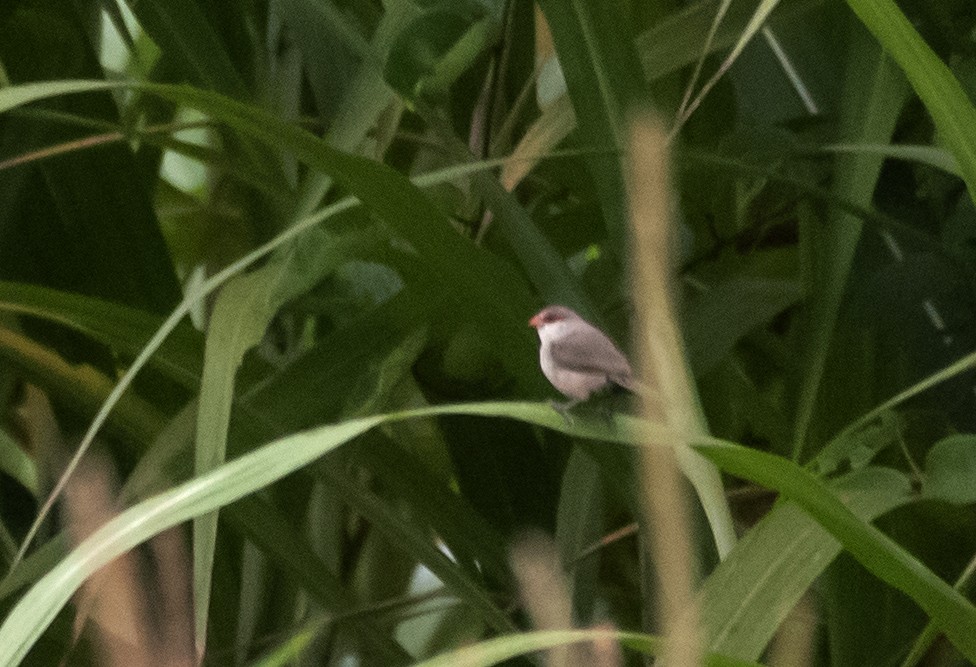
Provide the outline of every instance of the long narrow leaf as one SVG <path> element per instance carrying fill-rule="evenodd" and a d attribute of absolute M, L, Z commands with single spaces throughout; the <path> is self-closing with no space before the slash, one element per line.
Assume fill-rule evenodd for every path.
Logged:
<path fill-rule="evenodd" d="M 976 202 L 976 109 L 959 82 L 939 56 L 932 50 L 893 0 L 848 0 L 848 4 L 886 50 L 896 61 L 927 108 L 947 148 L 955 156 L 971 198 Z"/>
<path fill-rule="evenodd" d="M 579 417 L 570 424 L 545 404 L 507 403 L 480 403 L 437 407 L 364 418 L 327 426 L 280 439 L 188 482 L 134 506 L 95 532 L 29 591 L 14 608 L 0 628 L 0 664 L 12 664 L 21 659 L 85 579 L 114 558 L 165 529 L 228 504 L 279 479 L 372 428 L 386 422 L 444 414 L 464 414 L 511 418 L 557 430 L 577 437 L 629 444 L 674 441 L 669 429 L 620 414 L 611 419 Z M 696 448 L 725 470 L 781 491 L 816 519 L 864 565 L 883 580 L 904 591 L 918 602 L 968 658 L 976 657 L 976 607 L 887 537 L 852 514 L 818 478 L 785 459 L 713 439 L 702 439 Z"/>
<path fill-rule="evenodd" d="M 460 664 L 469 667 L 488 667 L 516 657 L 548 649 L 584 642 L 604 643 L 617 642 L 644 655 L 652 656 L 660 654 L 665 645 L 663 641 L 650 635 L 601 629 L 584 630 L 560 630 L 531 632 L 505 636 L 489 640 L 421 662 L 415 667 L 453 667 Z M 706 655 L 703 664 L 713 667 L 743 667 L 757 664 L 738 660 L 715 654 Z"/>
<path fill-rule="evenodd" d="M 927 612 L 959 650 L 971 661 L 976 661 L 976 608 L 964 597 L 891 539 L 872 526 L 863 522 L 832 493 L 823 482 L 796 464 L 777 456 L 739 446 L 702 445 L 696 448 L 725 471 L 779 491 L 802 508 L 822 525 L 863 565 L 877 577 L 907 594 Z"/>

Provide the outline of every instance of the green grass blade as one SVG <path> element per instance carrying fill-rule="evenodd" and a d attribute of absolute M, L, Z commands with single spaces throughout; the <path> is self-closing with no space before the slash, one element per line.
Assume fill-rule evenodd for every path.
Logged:
<path fill-rule="evenodd" d="M 738 446 L 701 445 L 695 448 L 725 471 L 777 490 L 794 502 L 822 525 L 863 565 L 876 576 L 890 585 L 906 593 L 930 615 L 956 647 L 971 661 L 976 660 L 976 607 L 939 577 L 891 539 L 872 526 L 866 524 L 840 501 L 821 480 L 792 462 L 770 454 Z"/>
<path fill-rule="evenodd" d="M 702 51 L 701 36 L 709 32 L 722 0 L 703 0 L 679 9 L 636 37 L 635 44 L 647 80 L 654 81 L 696 62 Z M 746 28 L 755 12 L 757 4 L 754 0 L 734 0 L 716 31 L 708 50 L 709 54 L 734 46 Z M 788 21 L 803 20 L 799 15 L 819 5 L 824 4 L 824 0 L 781 0 L 773 19 Z"/>
<path fill-rule="evenodd" d="M 672 134 L 677 133 L 703 101 L 710 91 L 725 74 L 765 23 L 770 14 L 778 4 L 780 0 L 761 0 L 747 24 L 739 36 L 730 52 L 725 58 L 719 68 L 703 86 L 695 98 L 686 104 L 683 103 L 672 129 Z M 720 10 L 721 14 L 716 15 L 717 22 L 725 12 Z"/>
<path fill-rule="evenodd" d="M 959 167 L 954 157 L 943 148 L 921 145 L 893 144 L 831 144 L 820 147 L 818 150 L 830 153 L 845 154 L 870 154 L 879 155 L 885 158 L 915 162 L 926 165 L 956 176 L 962 176 Z"/>
<path fill-rule="evenodd" d="M 612 419 L 582 416 L 569 423 L 547 405 L 520 403 L 481 403 L 434 407 L 353 420 L 285 437 L 139 504 L 117 516 L 74 550 L 21 599 L 0 628 L 0 665 L 16 662 L 33 644 L 82 582 L 107 562 L 163 530 L 237 500 L 281 478 L 370 429 L 389 421 L 446 414 L 463 414 L 511 418 L 546 427 L 578 437 L 630 444 L 673 441 L 668 429 L 624 415 L 614 415 Z M 882 533 L 857 517 L 817 478 L 785 459 L 712 439 L 701 439 L 697 449 L 725 470 L 779 490 L 821 523 L 845 548 L 877 576 L 913 597 L 968 657 L 976 656 L 976 608 Z"/>
<path fill-rule="evenodd" d="M 586 146 L 612 148 L 622 154 L 627 142 L 623 126 L 628 107 L 643 95 L 642 70 L 631 40 L 620 38 L 631 33 L 624 21 L 626 3 L 614 3 L 610 6 L 578 0 L 567 3 L 553 0 L 539 2 L 549 25 L 576 114 L 577 125 Z M 587 161 L 597 187 L 608 233 L 614 252 L 623 258 L 625 254 L 627 233 L 626 197 L 620 160 L 617 155 L 592 155 Z"/>
<path fill-rule="evenodd" d="M 729 556 L 706 579 L 699 593 L 702 624 L 709 650 L 744 659 L 758 659 L 787 615 L 813 583 L 841 551 L 841 545 L 831 534 L 793 502 L 780 503 L 743 537 Z M 869 521 L 909 501 L 911 488 L 905 476 L 890 469 L 868 468 L 830 483 L 830 487 L 862 521 Z"/>
<path fill-rule="evenodd" d="M 136 355 L 159 327 L 162 320 L 160 316 L 93 297 L 65 292 L 41 286 L 0 281 L 0 311 L 15 315 L 25 315 L 61 324 L 128 355 Z M 178 326 L 158 350 L 151 363 L 156 369 L 185 386 L 195 388 L 198 383 L 203 361 L 203 337 L 191 326 Z"/>
<path fill-rule="evenodd" d="M 118 556 L 165 529 L 234 501 L 278 479 L 383 421 L 379 416 L 348 422 L 287 438 L 225 465 L 202 477 L 192 480 L 130 508 L 95 532 L 36 584 L 14 608 L 0 627 L 0 664 L 18 664 L 36 640 L 87 577 Z"/>
<path fill-rule="evenodd" d="M 173 0 L 163 3 L 129 2 L 130 7 L 141 25 L 165 53 L 176 60 L 186 75 L 195 82 L 239 99 L 246 99 L 251 95 L 226 46 L 196 0 Z"/>
<path fill-rule="evenodd" d="M 586 642 L 615 642 L 646 656 L 659 655 L 666 644 L 660 639 L 651 635 L 602 629 L 556 630 L 530 632 L 504 636 L 488 640 L 418 663 L 416 667 L 453 667 L 457 665 L 472 667 L 487 667 L 524 655 L 553 648 Z M 703 664 L 712 667 L 743 667 L 757 663 L 736 660 L 717 654 L 709 654 L 704 657 Z"/>
<path fill-rule="evenodd" d="M 0 471 L 8 475 L 19 483 L 33 495 L 37 495 L 39 491 L 39 474 L 36 462 L 28 455 L 17 441 L 9 435 L 5 429 L 0 429 Z"/>
<path fill-rule="evenodd" d="M 976 202 L 976 109 L 959 82 L 946 65 L 927 44 L 898 6 L 893 0 L 848 0 L 848 4 L 905 73 L 912 86 L 930 113 L 943 142 L 956 159 L 971 198 Z"/>
<path fill-rule="evenodd" d="M 225 461 L 236 374 L 247 352 L 261 341 L 268 326 L 282 305 L 311 288 L 342 261 L 347 243 L 339 239 L 327 239 L 323 232 L 300 246 L 293 246 L 253 273 L 238 276 L 224 286 L 217 299 L 208 331 L 204 369 L 201 380 L 195 453 L 197 475 L 210 471 Z M 217 512 L 198 518 L 194 523 L 194 599 L 198 653 L 202 654 L 205 645 L 212 571 L 217 529 Z"/>
<path fill-rule="evenodd" d="M 800 459 L 811 435 L 809 431 L 815 420 L 818 399 L 824 390 L 822 383 L 828 353 L 855 251 L 861 237 L 863 223 L 856 215 L 834 209 L 825 229 L 802 231 L 802 242 L 808 246 L 807 257 L 815 257 L 815 266 L 809 267 L 809 293 L 813 296 L 805 345 L 808 351 L 796 412 L 793 449 L 795 461 Z M 847 64 L 842 116 L 843 140 L 855 143 L 888 143 L 891 137 L 900 111 L 906 99 L 907 87 L 885 52 L 878 48 L 861 32 L 852 33 L 852 55 Z M 883 160 L 882 155 L 862 154 L 843 154 L 838 157 L 831 193 L 839 199 L 870 208 Z"/>

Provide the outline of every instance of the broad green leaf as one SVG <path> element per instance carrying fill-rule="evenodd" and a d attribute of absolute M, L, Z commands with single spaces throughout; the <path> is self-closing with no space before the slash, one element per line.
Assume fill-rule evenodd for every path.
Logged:
<path fill-rule="evenodd" d="M 976 436 L 969 434 L 963 434 L 946 437 L 933 445 L 926 457 L 923 492 L 926 497 L 937 499 L 956 504 L 969 504 L 976 503 Z"/>
<path fill-rule="evenodd" d="M 872 526 L 866 524 L 852 512 L 818 479 L 792 462 L 773 455 L 737 446 L 702 445 L 696 448 L 725 471 L 777 490 L 794 502 L 823 526 L 863 565 L 877 577 L 907 594 L 925 610 L 957 648 L 970 660 L 976 659 L 976 608 L 964 597 L 891 539 Z"/>
<path fill-rule="evenodd" d="M 813 583 L 842 550 L 841 545 L 825 528 L 793 502 L 781 502 L 739 541 L 729 556 L 709 575 L 699 593 L 701 620 L 709 650 L 744 659 L 759 659 L 783 620 Z M 829 487 L 860 520 L 869 521 L 910 500 L 911 487 L 905 476 L 890 469 L 869 468 L 831 482 Z"/>

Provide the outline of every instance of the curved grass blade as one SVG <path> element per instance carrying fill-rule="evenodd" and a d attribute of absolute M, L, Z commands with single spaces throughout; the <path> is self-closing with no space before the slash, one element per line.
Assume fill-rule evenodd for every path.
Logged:
<path fill-rule="evenodd" d="M 848 144 L 832 144 L 819 147 L 819 151 L 842 154 L 870 154 L 879 155 L 885 158 L 915 162 L 926 165 L 953 175 L 961 177 L 961 172 L 958 164 L 952 154 L 941 148 L 933 146 L 901 144 Z"/>
<path fill-rule="evenodd" d="M 605 629 L 585 629 L 581 630 L 556 630 L 529 632 L 499 637 L 485 641 L 418 663 L 415 667 L 453 667 L 460 664 L 469 667 L 487 667 L 521 656 L 558 647 L 587 642 L 598 644 L 621 644 L 641 654 L 649 656 L 660 655 L 665 644 L 660 638 L 649 635 Z M 704 656 L 703 664 L 712 667 L 745 667 L 756 663 L 741 661 L 714 654 Z"/>
<path fill-rule="evenodd" d="M 793 502 L 780 502 L 742 538 L 730 555 L 708 576 L 699 592 L 703 632 L 710 650 L 743 659 L 758 659 L 788 614 L 814 582 L 841 551 L 841 545 L 819 524 Z M 905 476 L 893 470 L 871 467 L 830 482 L 830 488 L 862 521 L 869 521 L 911 500 L 911 485 Z"/>
<path fill-rule="evenodd" d="M 0 281 L 0 312 L 34 317 L 61 324 L 126 354 L 136 355 L 160 325 L 161 317 L 141 310 L 91 297 L 57 290 L 41 286 Z M 187 387 L 195 387 L 198 383 L 203 360 L 203 337 L 190 326 L 178 326 L 161 346 L 151 362 L 159 371 Z"/>
<path fill-rule="evenodd" d="M 822 481 L 796 464 L 777 456 L 735 445 L 696 445 L 697 450 L 725 471 L 779 491 L 820 523 L 865 567 L 883 581 L 907 594 L 924 609 L 959 650 L 971 661 L 976 661 L 976 608 L 963 596 L 890 538 L 877 529 L 861 520 L 836 497 Z"/>
<path fill-rule="evenodd" d="M 501 259 L 479 252 L 454 232 L 443 214 L 404 177 L 385 165 L 337 151 L 315 136 L 264 111 L 212 93 L 183 86 L 93 81 L 68 82 L 23 85 L 0 90 L 0 113 L 32 101 L 63 94 L 116 87 L 134 87 L 201 110 L 261 140 L 290 149 L 303 162 L 332 176 L 359 198 L 346 198 L 299 222 L 206 281 L 198 289 L 186 295 L 128 369 L 100 409 L 52 493 L 41 508 L 22 545 L 15 563 L 21 559 L 50 509 L 115 404 L 156 349 L 198 301 L 246 267 L 329 216 L 357 205 L 360 201 L 373 205 L 375 213 L 432 261 L 432 272 L 428 277 L 431 289 L 444 295 L 443 306 L 457 314 L 466 312 L 475 320 L 484 319 L 484 330 L 494 337 L 498 349 L 529 350 L 516 339 L 525 334 L 521 316 L 530 309 L 527 289 Z M 532 364 L 515 353 L 503 357 L 514 377 L 527 377 Z M 451 290 L 437 289 L 444 284 L 452 284 Z M 450 276 L 452 280 L 438 281 L 441 276 Z M 481 163 L 473 171 L 485 168 Z"/>
<path fill-rule="evenodd" d="M 576 437 L 628 444 L 676 441 L 669 429 L 624 415 L 613 415 L 611 419 L 578 417 L 571 425 L 547 405 L 532 403 L 481 403 L 435 407 L 363 418 L 325 426 L 277 440 L 218 468 L 128 509 L 96 532 L 27 592 L 0 627 L 0 664 L 14 664 L 26 653 L 85 579 L 114 558 L 163 530 L 237 500 L 287 475 L 368 430 L 386 422 L 446 414 L 464 414 L 512 418 L 553 429 Z M 970 659 L 976 656 L 976 608 L 886 536 L 857 518 L 819 479 L 787 460 L 714 439 L 701 439 L 696 448 L 725 470 L 781 491 L 822 524 L 863 564 L 883 580 L 911 595 Z"/>
<path fill-rule="evenodd" d="M 976 202 L 976 113 L 976 109 L 959 82 L 946 65 L 927 44 L 895 2 L 891 0 L 847 0 L 847 4 L 898 64 L 930 113 L 943 142 L 956 159 L 971 198 Z"/>

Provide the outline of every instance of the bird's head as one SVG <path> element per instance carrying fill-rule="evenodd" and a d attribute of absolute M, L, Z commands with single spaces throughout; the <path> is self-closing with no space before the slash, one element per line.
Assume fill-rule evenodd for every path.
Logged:
<path fill-rule="evenodd" d="M 539 312 L 529 320 L 529 325 L 534 328 L 539 329 L 551 324 L 567 321 L 580 318 L 575 312 L 565 306 L 553 305 L 545 308 Z"/>

